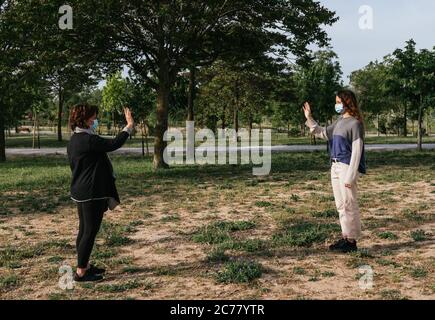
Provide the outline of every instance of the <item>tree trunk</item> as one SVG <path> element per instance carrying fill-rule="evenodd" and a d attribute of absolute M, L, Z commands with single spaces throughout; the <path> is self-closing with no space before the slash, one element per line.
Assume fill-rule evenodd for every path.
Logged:
<path fill-rule="evenodd" d="M 379 138 L 380 134 L 380 130 L 379 125 L 380 117 L 378 112 L 377 117 L 377 135 Z"/>
<path fill-rule="evenodd" d="M 112 127 L 112 133 L 114 137 L 116 134 L 116 127 L 115 116 L 115 112 L 116 111 L 112 110 L 112 122 L 113 120 Z"/>
<path fill-rule="evenodd" d="M 194 121 L 195 117 L 194 116 L 194 108 L 195 90 L 196 82 L 195 78 L 196 72 L 195 67 L 191 67 L 189 73 L 188 106 L 187 105 L 188 112 L 187 117 L 187 121 Z M 186 159 L 188 163 L 195 159 L 195 152 L 193 151 L 193 154 L 188 150 L 195 150 L 195 135 L 194 128 L 192 133 L 191 130 L 187 130 L 186 135 Z"/>
<path fill-rule="evenodd" d="M 33 117 L 33 127 L 32 144 L 32 149 L 35 149 L 36 143 L 36 116 L 34 110 L 32 115 Z"/>
<path fill-rule="evenodd" d="M 57 133 L 57 138 L 59 142 L 62 141 L 62 115 L 64 99 L 64 93 L 62 92 L 62 88 L 60 88 L 58 94 L 58 100 L 59 98 L 58 107 L 58 114 Z"/>
<path fill-rule="evenodd" d="M 234 141 L 237 141 L 237 136 L 239 129 L 239 124 L 238 107 L 236 103 L 234 110 L 233 119 L 234 135 Z"/>
<path fill-rule="evenodd" d="M 145 149 L 144 151 L 145 147 L 144 134 L 144 130 L 142 127 L 141 133 L 141 137 L 142 153 L 143 158 L 145 155 Z"/>
<path fill-rule="evenodd" d="M 160 66 L 159 71 L 159 82 L 157 104 L 157 110 L 156 115 L 157 115 L 155 131 L 154 153 L 153 162 L 153 169 L 164 168 L 168 168 L 168 165 L 164 161 L 163 155 L 167 145 L 167 142 L 163 140 L 164 134 L 168 128 L 168 115 L 169 103 L 170 85 L 169 72 L 167 63 L 163 62 Z"/>
<path fill-rule="evenodd" d="M 40 135 L 39 120 L 37 112 L 36 115 L 36 121 L 37 137 L 37 144 L 39 150 L 41 148 L 40 143 Z"/>
<path fill-rule="evenodd" d="M 432 133 L 432 122 L 430 122 L 429 126 L 429 130 L 428 134 L 431 135 Z M 429 116 L 432 121 L 432 109 L 430 109 L 430 116 Z"/>
<path fill-rule="evenodd" d="M 149 149 L 148 140 L 149 128 L 147 123 L 145 123 L 145 137 L 146 151 L 146 155 L 149 156 Z"/>
<path fill-rule="evenodd" d="M 418 112 L 418 139 L 417 143 L 418 145 L 417 147 L 418 151 L 422 151 L 422 134 L 423 116 L 423 102 L 421 98 L 420 100 Z"/>
<path fill-rule="evenodd" d="M 189 81 L 188 103 L 187 110 L 187 121 L 194 121 L 194 107 L 195 91 L 196 81 L 195 77 L 196 75 L 196 71 L 195 67 L 191 67 L 193 68 L 190 68 Z"/>
<path fill-rule="evenodd" d="M 4 162 L 6 161 L 5 148 L 5 136 L 4 131 L 5 133 L 4 117 L 4 113 L 2 112 L 0 112 L 0 162 Z M 0 110 L 2 109 L 1 107 Z"/>
<path fill-rule="evenodd" d="M 406 137 L 407 137 L 407 132 L 408 134 L 407 129 L 407 106 L 405 102 L 404 111 L 404 117 L 403 121 L 404 119 L 403 130 L 403 136 Z"/>
<path fill-rule="evenodd" d="M 223 109 L 221 123 L 222 121 L 221 127 L 223 131 L 226 127 L 226 108 L 224 103 Z"/>
<path fill-rule="evenodd" d="M 251 134 L 253 127 L 253 120 L 252 115 L 249 115 L 248 123 L 249 137 L 251 140 Z"/>
<path fill-rule="evenodd" d="M 388 137 L 388 131 L 390 127 L 390 115 L 391 114 L 387 113 L 387 117 L 386 130 L 386 137 Z"/>
<path fill-rule="evenodd" d="M 239 105 L 239 94 L 238 81 L 236 81 L 235 84 L 235 103 L 233 117 L 233 126 L 235 130 L 236 136 L 239 130 L 239 117 L 238 113 Z"/>

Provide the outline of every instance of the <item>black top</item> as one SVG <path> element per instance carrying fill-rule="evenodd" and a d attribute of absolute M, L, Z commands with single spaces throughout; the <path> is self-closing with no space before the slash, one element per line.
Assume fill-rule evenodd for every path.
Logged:
<path fill-rule="evenodd" d="M 67 146 L 67 153 L 72 173 L 71 190 L 71 199 L 78 201 L 85 201 L 106 198 L 113 198 L 120 204 L 119 196 L 115 184 L 115 178 L 112 165 L 106 153 L 119 149 L 125 142 L 129 136 L 128 132 L 122 131 L 115 139 L 106 139 L 99 136 L 83 132 L 73 134 Z"/>

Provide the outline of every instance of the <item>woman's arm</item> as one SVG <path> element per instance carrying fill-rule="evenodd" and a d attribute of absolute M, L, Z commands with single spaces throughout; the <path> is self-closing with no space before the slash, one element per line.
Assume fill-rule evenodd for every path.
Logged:
<path fill-rule="evenodd" d="M 319 126 L 317 122 L 312 118 L 308 118 L 306 122 L 305 123 L 310 129 L 310 131 L 315 137 L 323 139 L 328 140 L 327 131 L 325 127 L 323 127 Z"/>
<path fill-rule="evenodd" d="M 346 174 L 345 181 L 345 185 L 351 185 L 356 182 L 359 173 L 358 170 L 363 150 L 364 144 L 362 130 L 362 126 L 359 122 L 358 127 L 352 130 L 352 150 L 350 163 Z"/>
<path fill-rule="evenodd" d="M 131 133 L 132 129 L 126 127 L 113 139 L 103 138 L 97 135 L 92 135 L 89 140 L 90 144 L 90 150 L 97 152 L 111 152 L 121 148 L 128 138 Z"/>
<path fill-rule="evenodd" d="M 124 110 L 125 118 L 127 122 L 127 125 L 117 137 L 113 139 L 108 139 L 102 138 L 97 135 L 91 136 L 90 141 L 90 150 L 98 152 L 111 152 L 121 148 L 133 130 L 134 125 L 134 121 L 130 110 L 126 107 Z"/>
<path fill-rule="evenodd" d="M 307 120 L 305 123 L 310 129 L 310 132 L 319 138 L 328 140 L 327 129 L 324 127 L 319 126 L 317 122 L 313 119 L 311 112 L 311 108 L 308 102 L 305 102 L 303 108 L 305 116 Z"/>

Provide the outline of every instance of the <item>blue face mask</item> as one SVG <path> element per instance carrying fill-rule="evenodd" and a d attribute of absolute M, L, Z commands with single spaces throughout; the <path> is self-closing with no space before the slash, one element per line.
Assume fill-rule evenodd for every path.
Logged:
<path fill-rule="evenodd" d="M 342 114 L 344 110 L 344 108 L 343 104 L 336 104 L 335 106 L 335 110 L 338 114 Z"/>
<path fill-rule="evenodd" d="M 95 119 L 93 122 L 92 126 L 91 127 L 91 128 L 94 132 L 97 128 L 99 123 L 98 124 L 98 119 Z"/>

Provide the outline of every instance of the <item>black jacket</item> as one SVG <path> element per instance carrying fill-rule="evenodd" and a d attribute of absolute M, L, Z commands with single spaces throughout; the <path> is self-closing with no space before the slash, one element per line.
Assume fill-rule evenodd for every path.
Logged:
<path fill-rule="evenodd" d="M 115 178 L 112 165 L 106 153 L 120 148 L 125 142 L 129 136 L 128 132 L 122 131 L 115 139 L 106 139 L 99 136 L 86 133 L 85 132 L 73 134 L 67 146 L 67 153 L 72 173 L 71 192 L 71 199 L 78 201 L 84 201 L 94 199 L 113 198 L 120 204 L 119 196 L 115 184 Z"/>

